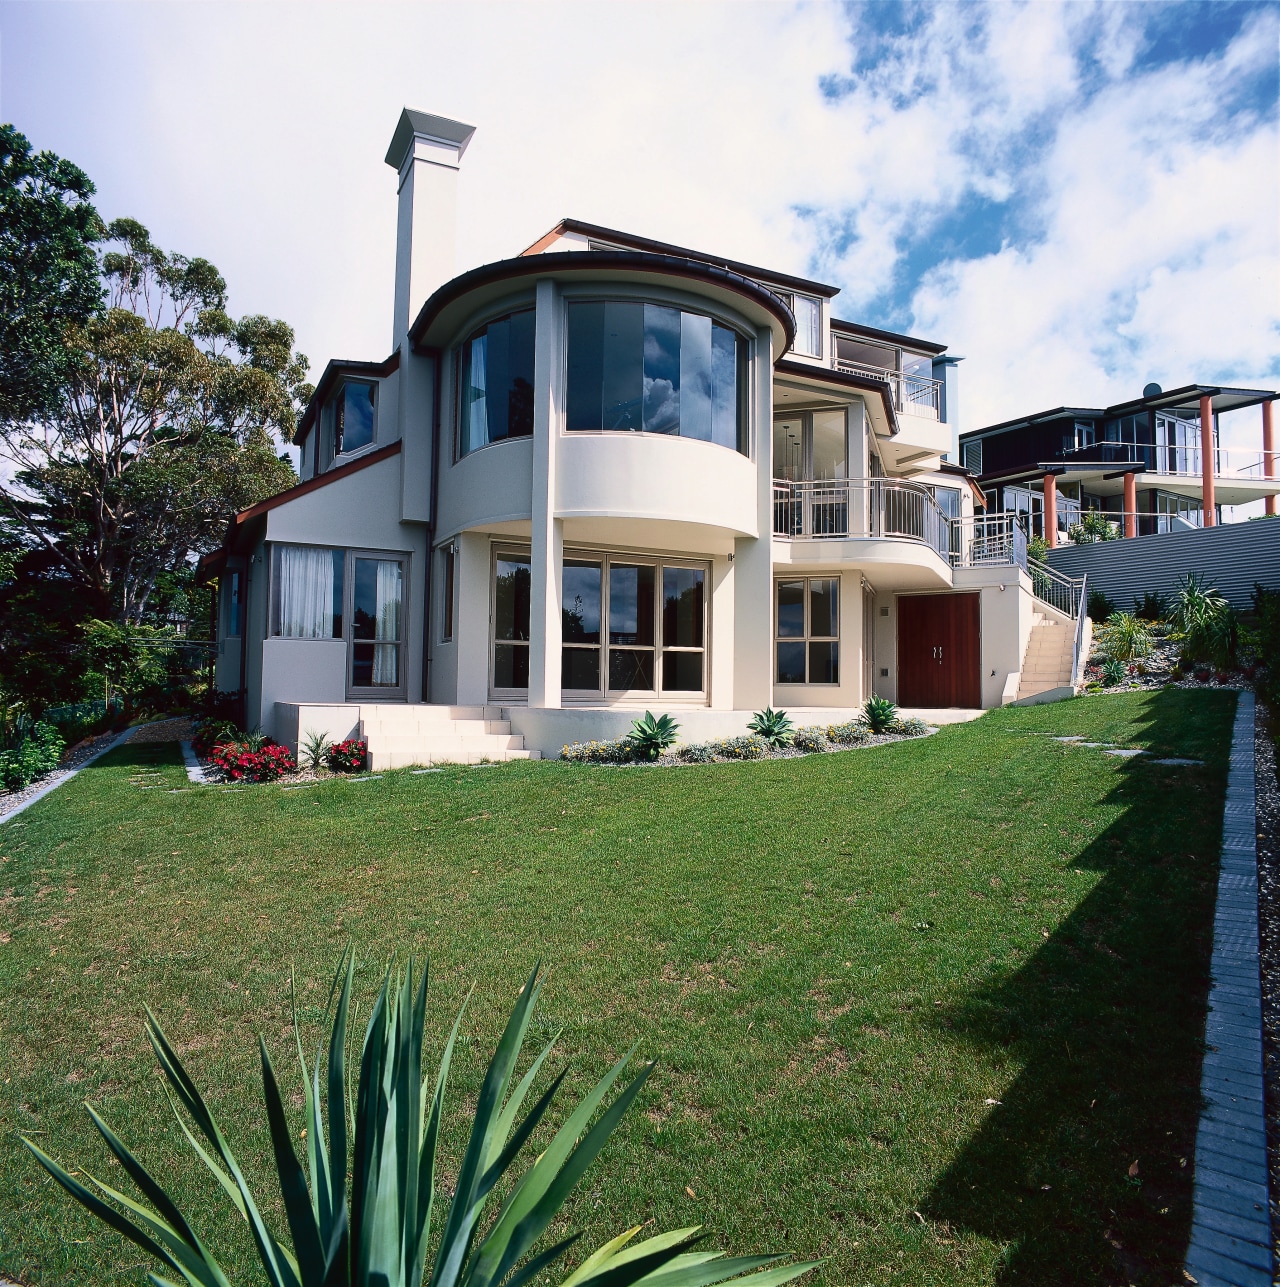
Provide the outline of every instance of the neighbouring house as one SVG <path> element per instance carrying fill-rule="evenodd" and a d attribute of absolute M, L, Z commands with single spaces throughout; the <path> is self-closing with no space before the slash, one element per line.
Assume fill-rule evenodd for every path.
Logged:
<path fill-rule="evenodd" d="M 914 708 L 978 708 L 1071 687 L 1082 619 L 1077 586 L 1057 578 L 1057 607 L 1035 596 L 1050 574 L 1028 575 L 1025 536 L 1011 515 L 990 513 L 971 473 L 944 458 L 954 450 L 957 360 L 943 346 L 837 319 L 831 286 L 567 219 L 515 256 L 453 277 L 456 182 L 473 127 L 406 109 L 385 158 L 399 176 L 393 351 L 384 361 L 330 361 L 299 426 L 300 483 L 237 516 L 204 571 L 219 582 L 217 685 L 244 698 L 246 721 L 294 747 L 308 731 L 368 737 L 372 766 L 557 752 L 566 741 L 621 736 L 643 708 L 675 712 L 689 739 L 741 732 L 750 713 L 770 704 L 791 709 L 800 723 L 847 717 L 873 692 Z"/>
<path fill-rule="evenodd" d="M 1060 407 L 959 435 L 961 461 L 978 479 L 992 509 L 1019 513 L 1025 529 L 1055 547 L 1090 510 L 1103 512 L 1120 536 L 1134 537 L 1219 524 L 1223 505 L 1236 506 L 1263 499 L 1267 515 L 1274 515 L 1280 487 L 1273 442 L 1272 405 L 1276 391 L 1191 385 L 1166 392 L 1150 383 L 1138 399 L 1103 408 Z M 1228 450 L 1220 446 L 1218 418 L 1222 413 L 1257 406 L 1261 409 L 1260 451 Z"/>

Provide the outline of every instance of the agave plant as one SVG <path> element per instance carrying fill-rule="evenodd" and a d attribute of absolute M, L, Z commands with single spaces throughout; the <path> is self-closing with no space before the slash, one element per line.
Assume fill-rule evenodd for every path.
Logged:
<path fill-rule="evenodd" d="M 764 738 L 771 748 L 778 748 L 786 746 L 791 742 L 795 732 L 793 722 L 785 711 L 775 710 L 771 707 L 767 707 L 762 711 L 755 713 L 747 726 L 750 731 Z"/>
<path fill-rule="evenodd" d="M 650 711 L 646 711 L 643 719 L 638 719 L 633 723 L 628 739 L 638 759 L 655 760 L 665 750 L 674 743 L 679 725 L 669 713 L 655 718 Z"/>
<path fill-rule="evenodd" d="M 421 1068 L 427 985 L 426 969 L 415 987 L 412 959 L 401 973 L 388 969 L 366 1026 L 354 1103 L 350 1101 L 346 1061 L 355 955 L 349 949 L 339 966 L 329 1002 L 337 994 L 322 1091 L 320 1048 L 310 1075 L 294 1025 L 304 1090 L 306 1167 L 297 1156 L 270 1056 L 259 1038 L 265 1105 L 292 1250 L 272 1234 L 219 1125 L 149 1009 L 146 1029 L 169 1087 L 170 1103 L 187 1140 L 246 1222 L 270 1287 L 521 1287 L 542 1279 L 578 1239 L 574 1234 L 534 1253 L 544 1234 L 651 1074 L 652 1062 L 641 1068 L 597 1119 L 597 1112 L 632 1058 L 628 1051 L 574 1108 L 552 1139 L 513 1182 L 512 1170 L 565 1078 L 562 1069 L 527 1111 L 523 1109 L 536 1079 L 556 1042 L 553 1036 L 513 1088 L 513 1078 L 541 986 L 536 966 L 514 1007 L 480 1089 L 467 1147 L 429 1266 L 437 1185 L 436 1155 L 452 1053 L 467 1002 L 455 1018 L 430 1095 Z M 27 1138 L 24 1143 L 59 1184 L 93 1213 L 193 1287 L 231 1287 L 226 1274 L 174 1201 L 91 1106 L 85 1105 L 106 1144 L 150 1204 L 138 1201 L 84 1172 L 88 1188 Z M 764 1287 L 790 1282 L 816 1266 L 812 1263 L 781 1265 L 777 1256 L 734 1257 L 692 1248 L 698 1240 L 696 1226 L 635 1241 L 637 1225 L 598 1248 L 561 1281 L 561 1287 L 701 1287 L 746 1274 L 736 1282 Z M 510 1184 L 496 1215 L 485 1221 L 490 1200 L 504 1179 Z M 153 1287 L 177 1287 L 173 1280 L 151 1272 Z"/>
<path fill-rule="evenodd" d="M 331 741 L 325 733 L 310 729 L 302 738 L 298 759 L 303 768 L 315 771 L 325 766 L 327 753 L 331 745 Z"/>
<path fill-rule="evenodd" d="M 897 717 L 897 709 L 894 703 L 885 698 L 872 696 L 863 705 L 863 715 L 869 728 L 873 733 L 878 734 L 889 731 Z"/>
<path fill-rule="evenodd" d="M 1200 662 L 1207 661 L 1223 670 L 1229 667 L 1235 658 L 1238 630 L 1236 614 L 1230 603 L 1214 587 L 1206 588 L 1204 580 L 1189 572 L 1174 597 L 1173 624 L 1184 635 L 1183 656 L 1185 661 Z"/>

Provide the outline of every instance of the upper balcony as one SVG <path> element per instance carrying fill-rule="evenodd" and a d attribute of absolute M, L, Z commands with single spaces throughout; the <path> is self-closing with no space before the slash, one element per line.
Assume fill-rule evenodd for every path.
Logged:
<path fill-rule="evenodd" d="M 1140 444 L 1105 441 L 1063 452 L 1060 463 L 1075 468 L 1092 465 L 1105 465 L 1114 469 L 1133 464 L 1136 472 L 1149 472 L 1172 476 L 1203 477 L 1203 456 L 1200 447 L 1168 444 Z M 1264 453 L 1214 447 L 1212 455 L 1213 475 L 1223 477 L 1262 481 L 1266 476 Z"/>
<path fill-rule="evenodd" d="M 900 371 L 835 356 L 832 364 L 835 369 L 884 381 L 889 384 L 895 410 L 900 414 L 909 414 L 926 417 L 936 420 L 941 418 L 941 396 L 942 382 L 931 377 L 908 371 Z"/>

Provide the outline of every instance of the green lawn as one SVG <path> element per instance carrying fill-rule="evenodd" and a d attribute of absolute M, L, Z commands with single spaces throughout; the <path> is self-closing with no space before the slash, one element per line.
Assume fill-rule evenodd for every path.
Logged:
<path fill-rule="evenodd" d="M 849 1284 L 1171 1284 L 1188 1234 L 1192 1159 L 1219 829 L 1234 695 L 1173 690 L 995 711 L 935 737 L 808 759 L 678 769 L 608 769 L 535 762 L 332 784 L 171 792 L 137 785 L 137 770 L 157 769 L 166 788 L 187 786 L 176 746 L 125 746 L 0 830 L 0 1272 L 35 1284 L 144 1282 L 143 1257 L 81 1213 L 36 1167 L 16 1138 L 24 1131 L 63 1161 L 117 1176 L 81 1107 L 89 1097 L 146 1160 L 174 1181 L 239 1282 L 259 1281 L 248 1238 L 180 1147 L 140 1024 L 150 1002 L 219 1115 L 261 1193 L 272 1189 L 266 1131 L 259 1110 L 256 1032 L 290 1077 L 289 969 L 295 967 L 309 1048 L 318 1034 L 333 963 L 349 938 L 371 963 L 357 977 L 365 1004 L 393 949 L 431 954 L 430 1034 L 435 1052 L 465 990 L 476 982 L 444 1171 L 458 1155 L 463 1112 L 516 990 L 539 957 L 551 971 L 533 1036 L 562 1029 L 570 1095 L 632 1043 L 662 1061 L 639 1106 L 588 1178 L 568 1214 L 594 1240 L 638 1221 L 706 1224 L 718 1246 L 827 1258 L 822 1283 Z M 1204 769 L 1126 761 L 1035 734 L 1082 734 L 1206 761 Z"/>

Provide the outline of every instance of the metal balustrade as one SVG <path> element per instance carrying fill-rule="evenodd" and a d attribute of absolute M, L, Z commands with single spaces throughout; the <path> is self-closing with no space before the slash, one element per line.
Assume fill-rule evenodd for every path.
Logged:
<path fill-rule="evenodd" d="M 1060 462 L 1076 466 L 1098 465 L 1110 468 L 1132 464 L 1140 471 L 1179 476 L 1202 477 L 1202 452 L 1198 446 L 1167 444 L 1142 444 L 1103 442 L 1064 452 Z M 1215 476 L 1247 478 L 1261 480 L 1267 477 L 1265 453 L 1226 448 L 1213 448 L 1213 471 Z M 1272 453 L 1273 463 L 1280 453 Z"/>
<path fill-rule="evenodd" d="M 951 566 L 1015 565 L 1026 567 L 1026 536 L 1015 513 L 948 518 L 928 487 L 917 483 L 889 479 L 837 480 L 804 481 L 774 480 L 774 535 L 800 540 L 859 539 L 901 539 L 925 544 Z"/>
<path fill-rule="evenodd" d="M 834 369 L 864 375 L 887 382 L 890 387 L 894 406 L 896 411 L 926 416 L 936 419 L 940 418 L 941 404 L 941 381 L 929 377 L 888 369 L 837 357 L 833 362 Z"/>

